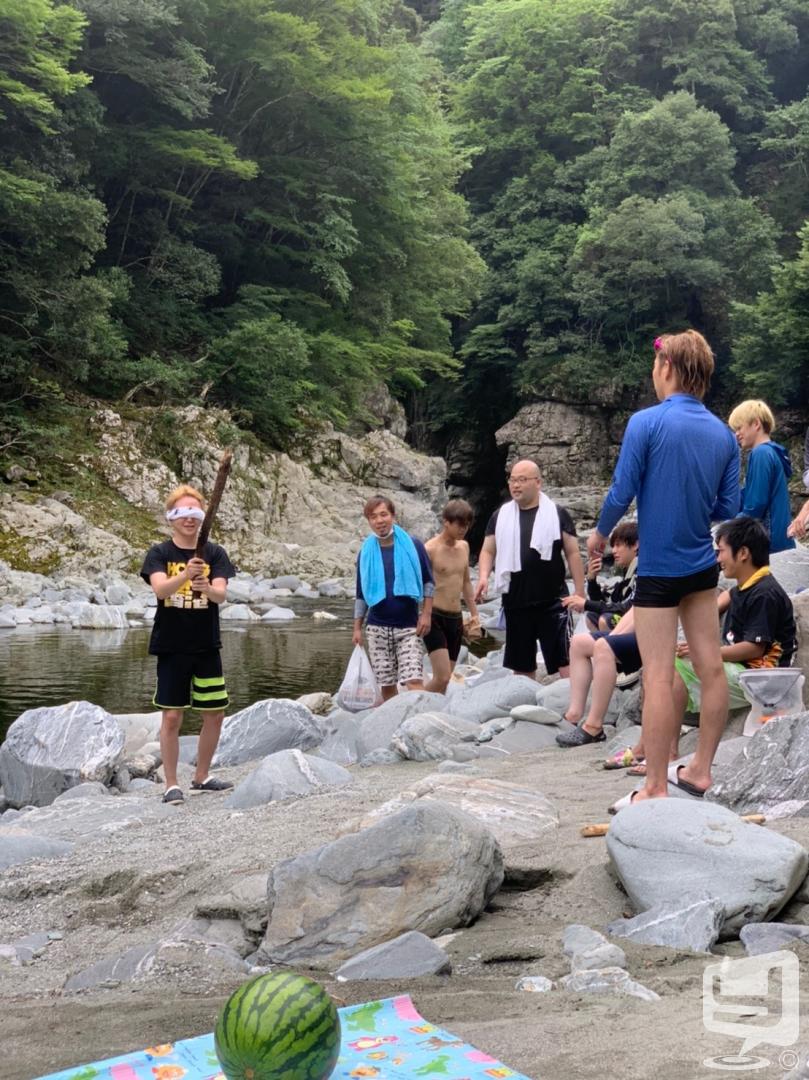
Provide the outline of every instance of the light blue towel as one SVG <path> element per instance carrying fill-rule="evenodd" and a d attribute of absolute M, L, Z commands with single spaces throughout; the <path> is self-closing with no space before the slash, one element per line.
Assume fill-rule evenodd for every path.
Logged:
<path fill-rule="evenodd" d="M 423 597 L 423 581 L 421 565 L 418 554 L 411 538 L 400 526 L 394 524 L 394 595 L 410 597 L 418 601 Z M 384 569 L 380 544 L 376 535 L 370 535 L 364 542 L 360 551 L 359 562 L 360 578 L 363 596 L 367 606 L 372 607 L 384 599 L 386 594 Z"/>

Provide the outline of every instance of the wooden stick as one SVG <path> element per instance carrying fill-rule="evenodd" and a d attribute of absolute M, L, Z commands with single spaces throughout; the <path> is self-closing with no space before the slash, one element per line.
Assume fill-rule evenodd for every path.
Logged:
<path fill-rule="evenodd" d="M 580 835 L 584 838 L 605 836 L 609 830 L 610 823 L 588 824 L 581 828 Z M 765 823 L 766 819 L 764 815 L 760 814 L 751 814 L 749 815 L 742 815 L 741 819 L 747 823 L 761 825 Z"/>
<path fill-rule="evenodd" d="M 209 537 L 212 524 L 216 515 L 231 467 L 232 461 L 232 451 L 226 449 L 220 461 L 217 475 L 205 515 L 198 535 L 195 553 L 196 558 L 204 558 L 203 551 Z"/>

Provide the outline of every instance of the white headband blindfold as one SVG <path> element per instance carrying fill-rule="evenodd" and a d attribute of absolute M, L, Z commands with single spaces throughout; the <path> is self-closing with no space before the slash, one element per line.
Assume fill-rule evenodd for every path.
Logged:
<path fill-rule="evenodd" d="M 172 522 L 182 518 L 192 518 L 201 522 L 204 520 L 204 513 L 201 509 L 193 507 L 174 507 L 166 512 L 166 521 Z"/>

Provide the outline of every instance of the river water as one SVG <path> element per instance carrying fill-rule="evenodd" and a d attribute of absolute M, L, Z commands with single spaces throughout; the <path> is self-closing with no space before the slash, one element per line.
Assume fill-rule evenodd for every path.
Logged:
<path fill-rule="evenodd" d="M 22 627 L 15 630 L 0 630 L 0 743 L 9 725 L 26 709 L 84 699 L 115 713 L 153 711 L 155 658 L 148 655 L 149 628 L 110 631 L 98 630 L 75 630 L 58 624 L 52 627 Z M 339 685 L 351 650 L 352 610 L 349 601 L 320 601 L 296 604 L 297 619 L 283 624 L 222 624 L 222 653 L 230 702 L 229 715 L 258 700 L 273 697 L 295 697 L 318 690 L 334 692 Z M 313 620 L 313 610 L 326 610 L 338 616 L 338 622 Z M 183 732 L 198 730 L 198 715 L 190 712 Z"/>

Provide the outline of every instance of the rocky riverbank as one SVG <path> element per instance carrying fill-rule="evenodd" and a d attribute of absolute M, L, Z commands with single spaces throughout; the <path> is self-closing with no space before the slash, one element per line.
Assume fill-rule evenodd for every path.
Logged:
<path fill-rule="evenodd" d="M 583 838 L 581 825 L 607 820 L 606 807 L 630 787 L 625 773 L 603 771 L 604 746 L 563 752 L 554 745 L 568 691 L 564 680 L 542 685 L 508 673 L 495 652 L 483 661 L 467 657 L 447 696 L 411 692 L 366 713 L 344 714 L 326 694 L 257 703 L 227 719 L 215 765 L 237 785 L 229 796 L 202 796 L 176 808 L 160 803 L 157 715 L 113 717 L 88 705 L 25 714 L 0 750 L 0 772 L 8 808 L 0 819 L 0 991 L 5 1078 L 25 1080 L 63 1066 L 209 1030 L 221 1001 L 250 971 L 280 964 L 315 973 L 344 1002 L 409 991 L 423 1013 L 532 1077 L 681 1077 L 701 1074 L 703 1059 L 738 1052 L 738 1040 L 706 1031 L 702 1022 L 702 980 L 706 962 L 761 949 L 760 930 L 767 929 L 766 947 L 793 949 L 805 968 L 803 929 L 809 909 L 809 713 L 773 721 L 751 738 L 740 737 L 738 720 L 722 745 L 715 800 L 646 804 L 621 812 L 607 838 Z M 638 688 L 616 692 L 608 714 L 611 747 L 632 742 L 639 713 Z M 765 813 L 766 826 L 746 825 L 739 817 L 738 775 L 745 776 L 745 810 Z M 181 780 L 187 788 L 196 740 L 184 740 Z M 412 932 L 405 948 L 376 948 Z M 45 1022 L 49 1039 L 31 1039 L 31 1030 Z M 681 741 L 684 753 L 693 747 L 693 732 Z"/>

